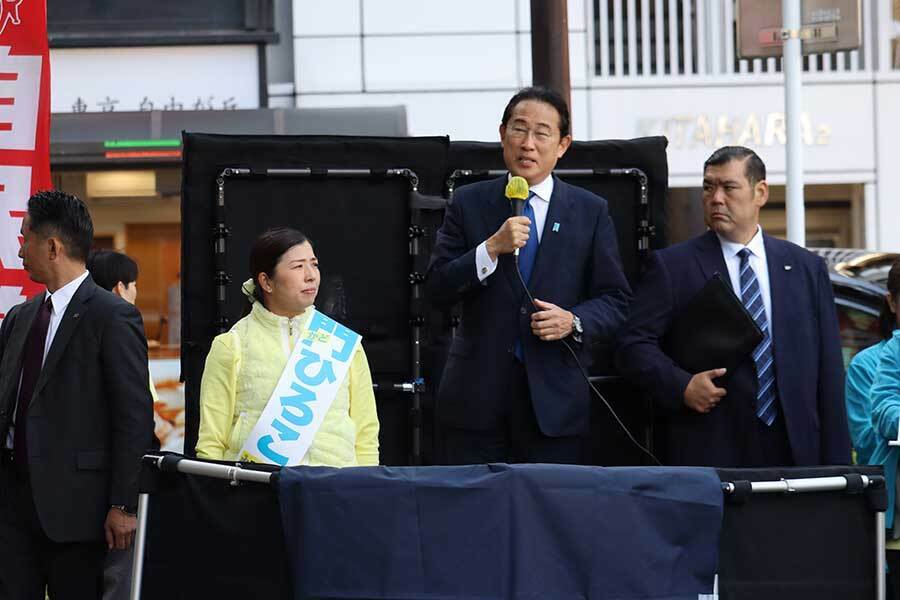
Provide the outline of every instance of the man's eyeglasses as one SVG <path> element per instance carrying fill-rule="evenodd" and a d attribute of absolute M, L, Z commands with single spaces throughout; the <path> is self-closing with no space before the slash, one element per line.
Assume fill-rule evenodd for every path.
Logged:
<path fill-rule="evenodd" d="M 549 142 L 553 140 L 555 134 L 548 130 L 543 129 L 537 130 L 533 130 L 520 126 L 513 126 L 508 129 L 508 134 L 512 139 L 519 140 L 523 140 L 527 138 L 530 133 L 536 141 L 540 143 Z"/>

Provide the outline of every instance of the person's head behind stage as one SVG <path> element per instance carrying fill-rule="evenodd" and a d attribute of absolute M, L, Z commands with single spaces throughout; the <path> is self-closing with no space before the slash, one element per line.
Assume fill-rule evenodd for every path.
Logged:
<path fill-rule="evenodd" d="M 134 260 L 122 253 L 109 250 L 97 250 L 90 253 L 87 263 L 87 268 L 96 284 L 101 287 L 119 296 L 131 304 L 135 304 L 137 292 L 137 280 L 139 272 L 138 267 Z"/>
<path fill-rule="evenodd" d="M 746 244 L 752 239 L 758 229 L 760 209 L 766 204 L 769 194 L 765 165 L 753 150 L 740 146 L 727 146 L 718 149 L 705 161 L 703 176 L 703 201 L 705 222 L 708 227 L 724 238 L 735 243 Z"/>
<path fill-rule="evenodd" d="M 525 178 L 529 185 L 535 185 L 545 180 L 551 173 L 572 142 L 569 111 L 565 100 L 555 91 L 542 87 L 529 87 L 520 91 L 511 98 L 504 111 L 499 130 L 505 165 L 511 174 Z"/>
<path fill-rule="evenodd" d="M 314 304 L 318 292 L 320 281 L 318 262 L 309 239 L 302 232 L 289 228 L 275 228 L 266 231 L 257 238 L 252 247 L 250 257 L 250 269 L 255 287 L 253 293 L 256 299 L 261 302 L 266 309 L 276 315 L 290 317 L 298 315 Z"/>
<path fill-rule="evenodd" d="M 887 286 L 887 292 L 884 296 L 879 320 L 881 336 L 885 339 L 890 339 L 896 329 L 900 328 L 900 259 L 897 259 L 892 265 L 888 275 Z"/>
<path fill-rule="evenodd" d="M 83 273 L 85 265 L 93 240 L 93 224 L 86 205 L 75 196 L 58 190 L 48 190 L 35 193 L 28 200 L 27 213 L 22 222 L 21 233 L 23 240 L 19 253 L 25 269 L 33 281 L 44 284 L 52 292 Z"/>

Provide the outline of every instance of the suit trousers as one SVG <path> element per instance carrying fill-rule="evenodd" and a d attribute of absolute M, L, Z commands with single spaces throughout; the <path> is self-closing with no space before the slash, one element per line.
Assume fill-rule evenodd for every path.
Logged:
<path fill-rule="evenodd" d="M 45 600 L 45 589 L 53 600 L 100 598 L 106 545 L 103 541 L 60 543 L 50 540 L 42 529 L 33 500 L 32 490 L 27 474 L 16 471 L 10 463 L 0 465 L 0 600 Z"/>
<path fill-rule="evenodd" d="M 444 437 L 446 464 L 453 465 L 496 463 L 530 463 L 583 464 L 585 438 L 581 436 L 552 437 L 544 435 L 538 424 L 530 394 L 525 366 L 517 359 L 513 358 L 505 417 L 500 427 L 490 430 L 470 430 L 444 427 Z"/>
<path fill-rule="evenodd" d="M 129 548 L 122 550 L 112 550 L 107 554 L 103 576 L 103 600 L 129 600 L 131 591 L 133 565 L 135 548 L 133 543 Z"/>
<path fill-rule="evenodd" d="M 742 432 L 743 443 L 741 465 L 748 467 L 785 466 L 794 466 L 795 464 L 788 437 L 783 413 L 780 409 L 774 423 L 770 426 L 765 425 L 755 414 L 755 405 L 751 405 L 751 410 L 753 414 L 747 417 L 747 426 Z"/>
<path fill-rule="evenodd" d="M 775 399 L 776 416 L 772 425 L 768 426 L 756 416 L 756 404 L 755 397 L 757 388 L 756 369 L 749 359 L 736 369 L 731 382 L 734 386 L 728 385 L 729 393 L 713 411 L 723 411 L 733 420 L 730 429 L 733 433 L 731 443 L 736 453 L 736 462 L 733 466 L 747 468 L 779 466 L 794 466 L 795 463 L 789 441 L 781 398 Z M 713 462 L 711 466 L 732 466 L 719 458 Z M 752 393 L 740 393 L 739 390 L 752 390 Z"/>

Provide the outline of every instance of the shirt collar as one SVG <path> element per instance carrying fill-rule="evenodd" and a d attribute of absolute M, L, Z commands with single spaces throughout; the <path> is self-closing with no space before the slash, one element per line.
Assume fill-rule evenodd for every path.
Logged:
<path fill-rule="evenodd" d="M 539 183 L 529 187 L 529 191 L 534 194 L 537 198 L 549 203 L 554 187 L 554 181 L 551 173 L 547 178 Z M 512 174 L 508 173 L 508 180 L 512 178 Z"/>
<path fill-rule="evenodd" d="M 551 174 L 543 181 L 529 188 L 531 192 L 533 192 L 535 196 L 549 203 L 551 198 L 554 186 L 554 180 Z"/>
<path fill-rule="evenodd" d="M 716 233 L 726 258 L 732 258 L 738 254 L 745 247 L 749 249 L 756 257 L 761 258 L 765 256 L 764 241 L 761 226 L 758 225 L 756 235 L 746 244 L 742 244 L 731 241 Z"/>
<path fill-rule="evenodd" d="M 313 313 L 314 306 L 310 306 L 303 312 L 290 319 L 287 317 L 277 315 L 268 310 L 259 300 L 252 303 L 251 313 L 255 319 L 266 326 L 280 327 L 282 324 L 286 324 L 292 320 L 298 323 L 301 327 L 305 327 L 307 322 Z"/>
<path fill-rule="evenodd" d="M 86 269 L 82 274 L 49 295 L 52 306 L 52 310 L 53 314 L 58 315 L 63 314 L 75 293 L 80 286 L 87 277 L 89 273 Z"/>

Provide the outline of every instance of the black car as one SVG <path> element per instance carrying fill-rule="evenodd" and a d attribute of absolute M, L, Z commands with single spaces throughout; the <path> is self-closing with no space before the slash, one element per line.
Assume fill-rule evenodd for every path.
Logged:
<path fill-rule="evenodd" d="M 892 264 L 899 258 L 900 254 L 849 249 L 822 248 L 811 250 L 825 259 L 829 266 L 830 276 L 838 312 L 843 358 L 846 367 L 857 352 L 881 340 L 878 319 L 886 289 L 887 275 Z"/>

